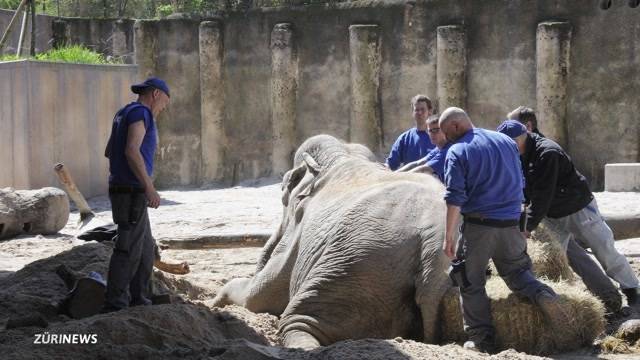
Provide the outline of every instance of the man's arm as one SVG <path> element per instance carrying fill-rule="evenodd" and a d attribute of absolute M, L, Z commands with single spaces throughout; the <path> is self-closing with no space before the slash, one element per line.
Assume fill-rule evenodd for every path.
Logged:
<path fill-rule="evenodd" d="M 407 172 L 415 168 L 425 164 L 427 160 L 427 157 L 424 157 L 420 159 L 406 164 L 398 169 L 394 171 L 398 172 Z"/>
<path fill-rule="evenodd" d="M 533 180 L 531 184 L 525 184 L 530 187 L 529 196 L 530 205 L 527 212 L 527 223 L 526 228 L 527 232 L 533 231 L 547 214 L 551 205 L 552 200 L 555 195 L 558 179 L 560 156 L 556 151 L 551 151 L 542 155 L 536 166 Z"/>
<path fill-rule="evenodd" d="M 459 222 L 460 214 L 461 210 L 460 206 L 453 205 L 447 204 L 446 219 L 445 236 L 445 240 L 443 245 L 443 249 L 446 255 L 451 259 L 455 259 L 456 247 L 456 242 L 454 236 L 456 233 L 456 227 Z"/>
<path fill-rule="evenodd" d="M 155 188 L 151 179 L 147 173 L 144 162 L 140 150 L 146 131 L 144 124 L 144 121 L 137 121 L 129 125 L 128 130 L 127 143 L 125 149 L 125 156 L 130 167 L 133 173 L 143 186 L 145 190 L 145 194 L 149 202 L 149 207 L 156 208 L 160 205 L 160 198 Z"/>
<path fill-rule="evenodd" d="M 392 147 L 386 162 L 387 167 L 392 170 L 395 171 L 402 163 L 401 153 L 402 149 L 402 134 L 394 143 Z"/>

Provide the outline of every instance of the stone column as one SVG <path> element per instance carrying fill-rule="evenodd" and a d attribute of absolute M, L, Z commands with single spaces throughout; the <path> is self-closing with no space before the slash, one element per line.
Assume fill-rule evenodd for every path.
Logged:
<path fill-rule="evenodd" d="M 365 145 L 375 153 L 379 152 L 382 141 L 381 120 L 381 111 L 379 97 L 380 69 L 380 50 L 379 29 L 378 25 L 351 25 L 349 29 L 351 86 L 351 96 L 350 141 Z"/>
<path fill-rule="evenodd" d="M 200 76 L 201 98 L 201 120 L 202 182 L 206 183 L 221 180 L 223 176 L 224 151 L 226 143 L 224 127 L 224 98 L 223 65 L 224 54 L 223 39 L 223 24 L 218 21 L 205 21 L 200 24 L 199 33 Z"/>
<path fill-rule="evenodd" d="M 441 112 L 447 108 L 453 106 L 462 108 L 466 108 L 466 68 L 467 64 L 466 55 L 466 35 L 464 27 L 457 25 L 437 27 L 437 85 L 438 111 Z"/>
<path fill-rule="evenodd" d="M 128 53 L 127 42 L 126 24 L 121 18 L 113 23 L 113 33 L 111 39 L 111 54 L 116 58 L 122 59 L 126 63 L 130 63 L 130 54 Z"/>
<path fill-rule="evenodd" d="M 136 20 L 134 25 L 135 37 L 135 62 L 138 66 L 138 80 L 143 80 L 155 74 L 156 67 L 157 49 L 155 30 L 158 22 L 154 20 Z"/>
<path fill-rule="evenodd" d="M 59 48 L 69 44 L 70 42 L 70 36 L 68 22 L 60 19 L 55 19 L 57 20 L 53 20 L 52 27 L 52 40 L 53 40 L 52 44 L 53 48 Z"/>
<path fill-rule="evenodd" d="M 272 175 L 282 175 L 291 168 L 293 161 L 293 154 L 295 150 L 296 134 L 296 99 L 298 70 L 296 53 L 294 44 L 292 23 L 282 23 L 274 25 L 271 35 L 271 56 L 272 60 L 271 93 L 271 104 L 273 139 L 272 162 Z"/>
<path fill-rule="evenodd" d="M 536 89 L 538 126 L 541 132 L 567 149 L 567 128 L 565 123 L 567 108 L 567 83 L 570 61 L 569 56 L 572 31 L 571 25 L 566 22 L 544 22 L 537 25 L 536 55 L 536 69 L 537 85 Z"/>

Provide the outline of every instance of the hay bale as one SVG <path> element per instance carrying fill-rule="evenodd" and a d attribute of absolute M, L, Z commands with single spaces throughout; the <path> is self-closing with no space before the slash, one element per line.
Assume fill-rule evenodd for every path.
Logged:
<path fill-rule="evenodd" d="M 565 310 L 574 321 L 561 329 L 553 328 L 545 322 L 541 310 L 527 300 L 520 298 L 510 291 L 502 279 L 494 277 L 487 281 L 487 292 L 491 300 L 493 320 L 496 330 L 496 344 L 499 350 L 511 348 L 524 352 L 535 354 L 548 354 L 573 350 L 592 343 L 596 336 L 604 330 L 605 322 L 603 305 L 593 295 L 582 289 L 564 282 L 547 282 L 560 296 L 562 305 Z M 458 290 L 454 288 L 445 295 L 442 306 L 441 334 L 444 343 L 453 342 L 460 342 L 467 339 L 463 331 Z"/>
<path fill-rule="evenodd" d="M 576 277 L 569 265 L 566 253 L 557 241 L 541 241 L 537 240 L 537 233 L 533 234 L 532 239 L 527 239 L 527 251 L 532 261 L 532 270 L 537 277 L 542 277 L 557 282 L 562 280 L 573 282 Z"/>
<path fill-rule="evenodd" d="M 632 350 L 627 342 L 619 338 L 612 336 L 607 336 L 598 344 L 602 352 L 606 354 L 629 354 L 634 352 Z"/>

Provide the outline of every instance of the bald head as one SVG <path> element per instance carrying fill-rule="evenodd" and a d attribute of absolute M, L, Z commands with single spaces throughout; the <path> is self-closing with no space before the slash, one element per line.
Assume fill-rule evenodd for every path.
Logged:
<path fill-rule="evenodd" d="M 448 107 L 441 115 L 439 119 L 439 124 L 440 128 L 444 133 L 448 140 L 452 142 L 456 140 L 473 127 L 473 125 L 469 117 L 465 111 L 456 107 Z"/>

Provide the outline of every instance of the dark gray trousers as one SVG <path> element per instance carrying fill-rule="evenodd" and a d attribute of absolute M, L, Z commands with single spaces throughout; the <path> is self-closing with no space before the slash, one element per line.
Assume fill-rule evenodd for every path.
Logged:
<path fill-rule="evenodd" d="M 114 193 L 109 195 L 111 199 L 113 220 L 118 226 L 116 241 L 109 265 L 107 289 L 105 299 L 105 308 L 120 309 L 130 306 L 151 304 L 148 293 L 155 255 L 155 242 L 152 236 L 147 210 L 147 200 L 144 193 Z"/>
<path fill-rule="evenodd" d="M 503 228 L 472 224 L 465 222 L 462 227 L 457 250 L 457 257 L 465 259 L 465 273 L 470 285 L 460 287 L 460 297 L 463 314 L 464 329 L 471 340 L 480 341 L 488 337 L 493 337 L 495 332 L 492 322 L 490 302 L 485 290 L 486 278 L 486 269 L 490 259 L 492 259 L 499 274 L 511 290 L 520 295 L 528 298 L 535 303 L 538 294 L 543 290 L 555 295 L 552 289 L 535 278 L 531 270 L 531 261 L 526 251 L 526 242 L 517 225 Z"/>

